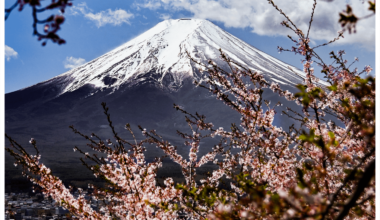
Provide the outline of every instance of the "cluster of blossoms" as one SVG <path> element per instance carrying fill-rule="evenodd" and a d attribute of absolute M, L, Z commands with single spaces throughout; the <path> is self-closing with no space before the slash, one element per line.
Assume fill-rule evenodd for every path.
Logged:
<path fill-rule="evenodd" d="M 242 149 L 236 155 L 226 154 L 224 161 L 219 163 L 219 168 L 207 183 L 211 183 L 222 176 L 232 179 L 231 186 L 232 195 L 230 201 L 212 208 L 211 218 L 222 218 L 233 215 L 245 219 L 256 219 L 262 217 L 264 212 L 267 218 L 277 218 L 342 219 L 347 215 L 354 219 L 366 219 L 375 217 L 375 183 L 374 179 L 375 151 L 375 111 L 375 79 L 371 77 L 364 79 L 360 78 L 360 74 L 372 71 L 367 65 L 362 72 L 350 71 L 346 66 L 347 61 L 341 58 L 345 53 L 341 51 L 336 56 L 332 51 L 331 55 L 338 67 L 324 65 L 323 71 L 329 80 L 330 86 L 322 86 L 314 75 L 312 64 L 313 50 L 308 46 L 309 40 L 302 40 L 295 52 L 305 56 L 304 66 L 305 84 L 297 86 L 301 91 L 295 95 L 288 91 L 283 91 L 277 83 L 268 84 L 263 78 L 257 78 L 257 73 L 253 73 L 249 70 L 242 72 L 237 69 L 225 73 L 214 64 L 214 70 L 209 70 L 210 76 L 209 84 L 213 86 L 211 90 L 228 105 L 242 115 L 240 126 L 230 132 L 222 132 L 220 128 L 215 133 L 230 141 L 229 145 Z M 287 131 L 273 125 L 276 106 L 263 109 L 261 104 L 261 91 L 266 88 L 289 100 L 293 100 L 303 108 L 302 114 L 295 110 L 290 110 L 294 115 L 286 114 L 290 117 L 302 122 L 300 128 L 289 127 Z M 249 89 L 243 82 L 243 77 L 248 78 L 256 89 Z M 245 175 L 240 180 L 234 171 L 238 170 Z M 268 212 L 274 206 L 279 207 L 281 211 Z M 223 54 L 222 55 L 226 62 L 234 63 Z M 334 120 L 327 120 L 326 114 L 333 116 Z M 250 98 L 254 94 L 260 97 L 254 100 Z M 227 94 L 232 94 L 235 100 L 229 99 Z M 251 189 L 244 188 L 246 184 L 251 184 Z M 279 195 L 281 202 L 273 195 Z M 300 37 L 304 37 L 301 32 Z"/>
<path fill-rule="evenodd" d="M 45 194 L 50 196 L 71 212 L 84 219 L 177 219 L 182 211 L 186 214 L 186 218 L 195 219 L 278 219 L 367 219 L 375 217 L 375 182 L 374 178 L 375 162 L 375 79 L 370 76 L 364 79 L 359 76 L 365 72 L 369 73 L 372 69 L 367 65 L 362 72 L 350 71 L 342 57 L 345 52 L 330 53 L 336 65 L 326 65 L 309 45 L 310 41 L 290 20 L 285 25 L 293 28 L 300 39 L 291 51 L 305 56 L 304 65 L 305 80 L 303 85 L 297 85 L 300 91 L 295 94 L 287 90 L 283 90 L 277 83 L 269 83 L 261 73 L 249 69 L 231 60 L 221 51 L 221 56 L 230 67 L 229 71 L 221 68 L 211 61 L 207 67 L 193 59 L 198 65 L 203 65 L 207 70 L 209 79 L 206 85 L 199 85 L 207 89 L 241 116 L 240 124 L 232 124 L 231 129 L 217 128 L 202 115 L 189 113 L 179 106 L 174 107 L 186 115 L 186 120 L 191 130 L 190 134 L 178 132 L 189 148 L 188 160 L 178 153 L 175 146 L 164 140 L 154 130 L 148 131 L 140 127 L 145 139 L 131 143 L 119 137 L 113 127 L 107 107 L 103 104 L 111 128 L 116 139 L 116 145 L 109 139 L 103 141 L 94 134 L 90 137 L 82 134 L 73 128 L 74 132 L 89 140 L 89 146 L 95 151 L 107 154 L 107 157 L 98 157 L 74 148 L 97 165 L 86 165 L 91 169 L 95 176 L 106 180 L 108 184 L 106 189 L 98 188 L 92 185 L 94 199 L 105 201 L 105 206 L 98 212 L 91 209 L 84 197 L 74 198 L 58 178 L 53 176 L 45 166 L 39 162 L 40 155 L 32 156 L 13 140 L 8 137 L 11 143 L 20 153 L 7 149 L 26 170 L 32 182 L 42 187 Z M 159 148 L 172 160 L 180 165 L 186 182 L 176 185 L 171 177 L 164 179 L 164 186 L 157 184 L 157 171 L 162 165 L 161 158 L 149 163 L 145 159 L 144 144 L 152 144 Z M 272 104 L 263 98 L 264 91 L 275 93 L 285 101 L 297 103 L 294 108 L 288 108 L 283 117 L 289 117 L 296 122 L 287 128 L 274 125 L 274 120 L 277 114 L 276 109 L 282 103 Z M 206 138 L 216 138 L 220 140 L 208 154 L 199 155 L 201 140 Z M 320 64 L 331 86 L 323 86 L 314 75 L 313 63 Z M 208 163 L 216 164 L 209 176 L 197 178 L 198 168 Z M 134 136 L 128 123 L 125 128 Z M 33 138 L 30 143 L 35 146 L 36 142 Z M 228 182 L 227 186 L 221 186 L 222 182 Z M 343 37 L 341 32 L 338 38 Z"/>

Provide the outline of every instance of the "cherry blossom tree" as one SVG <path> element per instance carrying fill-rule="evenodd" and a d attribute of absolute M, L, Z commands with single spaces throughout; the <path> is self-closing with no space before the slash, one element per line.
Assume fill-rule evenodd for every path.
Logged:
<path fill-rule="evenodd" d="M 184 114 L 191 133 L 177 131 L 189 147 L 188 158 L 181 156 L 173 145 L 166 141 L 155 130 L 149 131 L 139 126 L 145 138 L 139 141 L 128 123 L 125 127 L 134 138 L 133 143 L 121 138 L 115 130 L 106 103 L 102 105 L 114 138 L 103 140 L 95 134 L 88 136 L 71 127 L 73 131 L 89 141 L 88 146 L 95 152 L 102 153 L 107 156 L 91 154 L 76 147 L 73 149 L 92 162 L 82 161 L 96 177 L 103 179 L 106 183 L 105 187 L 98 187 L 90 184 L 92 199 L 102 201 L 103 205 L 99 211 L 93 210 L 82 194 L 76 198 L 69 189 L 40 162 L 40 155 L 34 139 L 29 140 L 36 150 L 36 155 L 31 155 L 11 137 L 7 136 L 12 148 L 5 148 L 16 160 L 15 165 L 21 165 L 27 178 L 40 187 L 44 194 L 53 198 L 61 206 L 82 219 L 176 219 L 185 214 L 185 218 L 189 219 L 375 219 L 375 78 L 369 75 L 372 67 L 366 66 L 361 70 L 353 69 L 343 57 L 344 51 L 330 53 L 333 63 L 328 65 L 318 55 L 310 44 L 309 32 L 317 2 L 313 5 L 309 29 L 304 32 L 284 13 L 270 0 L 268 1 L 285 17 L 284 26 L 293 30 L 298 38 L 289 37 L 296 45 L 290 49 L 279 47 L 279 51 L 292 51 L 305 57 L 303 62 L 305 77 L 304 83 L 296 87 L 300 90 L 297 94 L 283 89 L 276 83 L 269 83 L 261 73 L 247 68 L 231 59 L 221 51 L 221 56 L 229 66 L 229 70 L 221 68 L 210 59 L 207 66 L 194 58 L 189 58 L 208 74 L 209 80 L 204 84 L 194 83 L 208 90 L 241 116 L 240 124 L 232 124 L 230 129 L 217 128 L 202 115 L 189 113 L 175 104 L 176 109 Z M 147 144 L 158 147 L 172 160 L 181 166 L 185 182 L 175 184 L 171 177 L 166 178 L 163 185 L 157 184 L 157 172 L 162 165 L 162 157 L 148 163 L 144 154 Z M 263 92 L 270 91 L 301 107 L 301 111 L 289 108 L 280 115 L 276 112 L 281 103 L 272 104 L 263 98 Z M 214 146 L 212 151 L 202 156 L 199 152 L 201 140 L 206 138 L 219 138 L 219 143 Z M 279 127 L 273 124 L 275 117 L 289 117 L 298 122 L 299 126 Z M 206 178 L 197 178 L 197 170 L 207 163 L 214 163 L 216 168 Z M 314 67 L 320 65 L 330 86 L 324 86 L 314 74 Z M 340 31 L 336 38 L 319 46 L 325 46 L 345 36 Z M 334 120 L 326 121 L 326 115 L 333 116 Z M 229 185 L 222 186 L 223 181 Z"/>

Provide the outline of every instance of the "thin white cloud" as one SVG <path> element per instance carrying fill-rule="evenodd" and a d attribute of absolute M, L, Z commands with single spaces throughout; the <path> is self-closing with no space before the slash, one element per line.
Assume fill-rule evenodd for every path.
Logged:
<path fill-rule="evenodd" d="M 81 2 L 83 3 L 74 4 L 74 5 L 70 7 L 68 14 L 75 15 L 85 14 L 88 12 L 86 11 L 91 11 L 91 8 L 90 10 L 85 2 Z"/>
<path fill-rule="evenodd" d="M 293 33 L 279 23 L 287 19 L 282 15 L 271 5 L 266 1 L 238 0 L 240 1 L 224 0 L 150 0 L 145 2 L 153 5 L 161 4 L 162 8 L 170 11 L 177 10 L 177 11 L 184 10 L 191 12 L 194 18 L 199 18 L 222 22 L 226 27 L 245 28 L 251 28 L 253 33 L 260 35 L 273 36 L 286 36 Z M 372 13 L 368 11 L 368 2 L 363 3 L 359 0 L 343 1 L 336 0 L 331 2 L 323 1 L 318 1 L 310 34 L 312 40 L 330 41 L 339 34 L 336 33 L 342 29 L 338 22 L 339 18 L 339 13 L 345 9 L 348 2 L 352 7 L 355 13 L 359 18 Z M 275 4 L 287 14 L 302 31 L 307 32 L 313 1 L 285 0 L 274 0 Z M 345 38 L 338 41 L 341 44 L 358 44 L 372 50 L 375 45 L 375 16 L 359 21 L 356 34 L 344 34 Z M 139 5 L 143 7 L 144 3 Z"/>
<path fill-rule="evenodd" d="M 151 10 L 155 10 L 161 7 L 162 6 L 160 2 L 158 1 L 146 1 L 146 2 L 141 4 L 137 3 L 136 4 L 137 7 L 147 8 Z"/>
<path fill-rule="evenodd" d="M 160 13 L 159 18 L 163 20 L 167 20 L 171 18 L 171 15 L 167 14 L 161 14 Z"/>
<path fill-rule="evenodd" d="M 6 45 L 5 46 L 5 57 L 7 61 L 10 61 L 11 58 L 17 58 L 18 54 L 14 49 Z"/>
<path fill-rule="evenodd" d="M 78 15 L 81 14 L 86 18 L 95 22 L 97 27 L 99 28 L 105 25 L 110 24 L 115 26 L 120 25 L 124 23 L 130 24 L 129 19 L 133 18 L 134 15 L 122 9 L 118 9 L 114 10 L 108 9 L 107 10 L 96 13 L 92 13 L 92 11 L 87 5 L 84 1 L 70 8 L 70 14 L 74 15 Z"/>
<path fill-rule="evenodd" d="M 85 63 L 86 63 L 85 59 L 81 58 L 77 58 L 70 56 L 72 57 L 66 57 L 66 60 L 62 63 L 64 63 L 64 67 L 67 69 L 72 69 L 81 65 Z"/>
<path fill-rule="evenodd" d="M 113 11 L 110 9 L 106 10 L 108 11 L 102 11 L 98 13 L 95 14 L 91 13 L 86 14 L 85 17 L 91 20 L 95 21 L 98 28 L 107 24 L 110 24 L 115 26 L 120 25 L 123 23 L 127 23 L 130 24 L 129 19 L 133 17 L 133 14 L 131 14 L 121 9 L 116 9 L 118 10 Z"/>

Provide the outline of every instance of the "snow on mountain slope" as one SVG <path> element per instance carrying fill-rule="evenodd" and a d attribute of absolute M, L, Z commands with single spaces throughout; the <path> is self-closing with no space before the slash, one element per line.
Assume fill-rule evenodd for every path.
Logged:
<path fill-rule="evenodd" d="M 230 58 L 243 65 L 263 73 L 267 80 L 287 85 L 295 85 L 303 82 L 304 73 L 296 68 L 291 66 L 293 71 L 289 70 L 289 65 L 278 60 L 253 47 L 223 30 L 207 20 L 195 19 L 178 19 L 164 21 L 132 40 L 105 54 L 83 65 L 42 83 L 45 84 L 59 84 L 59 94 L 76 90 L 85 85 L 91 86 L 96 90 L 111 88 L 115 91 L 122 85 L 128 85 L 132 86 L 141 83 L 152 82 L 156 85 L 174 91 L 178 90 L 186 78 L 201 80 L 203 76 L 197 71 L 197 66 L 191 62 L 186 53 L 188 50 L 191 56 L 202 62 L 207 62 L 208 59 L 221 63 L 219 48 L 223 50 Z M 322 85 L 326 83 L 321 81 Z"/>

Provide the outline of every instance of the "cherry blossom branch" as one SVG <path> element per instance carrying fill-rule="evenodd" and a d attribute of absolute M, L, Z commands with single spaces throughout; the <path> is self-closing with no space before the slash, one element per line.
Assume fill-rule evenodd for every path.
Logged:
<path fill-rule="evenodd" d="M 58 36 L 56 33 L 60 30 L 60 27 L 65 20 L 64 16 L 60 15 L 52 15 L 47 18 L 43 20 L 39 20 L 37 14 L 43 12 L 47 10 L 52 10 L 59 9 L 61 13 L 64 13 L 67 6 L 72 6 L 71 0 L 52 0 L 52 2 L 44 7 L 41 7 L 42 0 L 29 1 L 23 0 L 18 0 L 9 8 L 5 10 L 5 20 L 7 20 L 11 12 L 19 5 L 19 11 L 23 10 L 24 6 L 29 4 L 32 9 L 33 27 L 33 35 L 37 36 L 39 40 L 45 39 L 41 46 L 46 46 L 47 40 L 51 40 L 53 43 L 57 43 L 60 45 L 65 43 L 66 41 Z M 39 24 L 44 24 L 44 30 L 45 34 L 39 33 L 37 26 Z"/>

